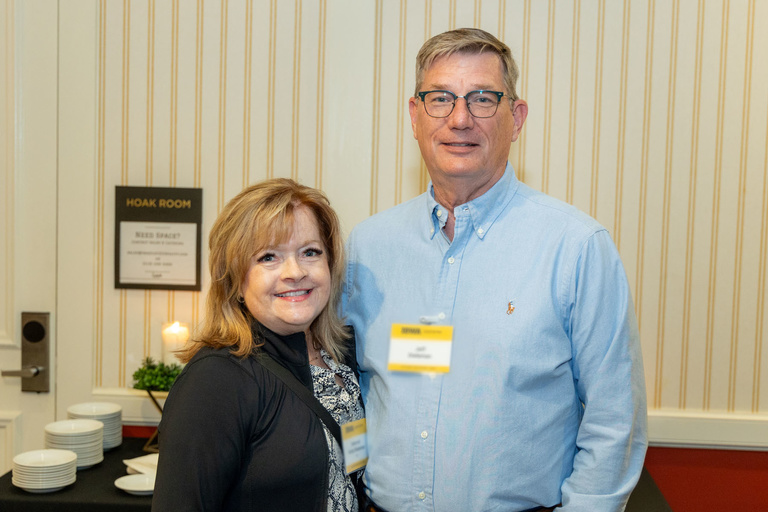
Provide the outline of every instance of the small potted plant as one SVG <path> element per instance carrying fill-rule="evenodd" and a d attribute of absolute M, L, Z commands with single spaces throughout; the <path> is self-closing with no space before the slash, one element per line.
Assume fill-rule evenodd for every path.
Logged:
<path fill-rule="evenodd" d="M 147 357 L 143 362 L 141 367 L 133 373 L 133 378 L 134 382 L 133 387 L 135 389 L 145 390 L 160 413 L 164 411 L 152 392 L 166 392 L 170 390 L 173 383 L 183 369 L 179 364 L 173 364 L 167 365 L 162 362 L 156 363 L 153 358 Z M 144 450 L 148 452 L 157 452 L 157 444 L 154 442 L 158 434 L 156 430 L 145 445 Z"/>
<path fill-rule="evenodd" d="M 180 365 L 175 363 L 168 365 L 162 362 L 156 363 L 152 357 L 147 357 L 143 362 L 141 367 L 133 373 L 134 384 L 133 388 L 150 391 L 169 391 L 173 383 L 183 369 Z"/>

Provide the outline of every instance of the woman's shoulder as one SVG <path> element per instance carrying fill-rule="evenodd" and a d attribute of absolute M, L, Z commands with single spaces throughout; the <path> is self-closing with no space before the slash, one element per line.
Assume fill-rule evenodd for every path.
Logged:
<path fill-rule="evenodd" d="M 186 373 L 205 374 L 212 374 L 215 376 L 221 376 L 223 372 L 229 375 L 236 373 L 242 373 L 246 376 L 252 379 L 257 378 L 260 373 L 259 366 L 255 361 L 254 355 L 250 355 L 244 358 L 233 355 L 229 347 L 216 348 L 208 346 L 204 346 L 198 351 L 186 365 L 180 377 Z"/>
<path fill-rule="evenodd" d="M 202 347 L 186 365 L 174 383 L 169 394 L 168 400 L 188 400 L 192 399 L 197 400 L 202 396 L 217 396 L 219 401 L 233 401 L 244 400 L 250 403 L 266 403 L 275 392 L 275 384 L 264 368 L 256 361 L 254 355 L 243 358 L 233 355 L 228 348 Z"/>

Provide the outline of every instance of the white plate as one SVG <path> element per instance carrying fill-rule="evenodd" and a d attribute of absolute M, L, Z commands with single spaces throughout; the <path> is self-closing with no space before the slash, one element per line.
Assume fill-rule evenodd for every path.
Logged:
<path fill-rule="evenodd" d="M 61 487 L 56 487 L 39 489 L 23 487 L 19 487 L 21 488 L 25 491 L 31 493 L 38 494 L 55 492 L 60 490 L 64 488 L 66 486 L 59 486 Z"/>
<path fill-rule="evenodd" d="M 19 478 L 13 474 L 12 481 L 13 485 L 26 489 L 46 489 L 70 485 L 76 481 L 76 475 L 73 471 L 71 475 L 54 478 L 35 479 Z"/>
<path fill-rule="evenodd" d="M 13 458 L 13 463 L 20 466 L 33 467 L 54 467 L 68 464 L 76 460 L 77 456 L 75 452 L 69 450 L 51 449 L 45 449 L 41 450 L 35 450 L 19 454 Z"/>
<path fill-rule="evenodd" d="M 131 475 L 127 475 L 119 478 L 115 481 L 115 486 L 131 494 L 138 495 L 147 495 L 152 494 L 155 482 L 155 475 L 143 474 L 135 474 Z"/>
<path fill-rule="evenodd" d="M 70 485 L 76 481 L 76 475 L 74 474 L 70 476 L 52 479 L 34 480 L 12 478 L 12 482 L 15 486 L 26 489 L 46 489 Z"/>
<path fill-rule="evenodd" d="M 70 420 L 64 420 L 51 423 L 45 426 L 45 432 L 53 435 L 54 436 L 69 436 L 86 434 L 99 431 L 103 431 L 104 426 L 101 421 L 88 419 L 74 419 Z"/>
<path fill-rule="evenodd" d="M 103 461 L 103 456 L 96 458 L 91 458 L 87 460 L 79 461 L 77 465 L 77 470 L 80 470 L 89 468 Z"/>
<path fill-rule="evenodd" d="M 109 416 L 116 415 L 122 411 L 122 407 L 119 405 L 114 403 L 98 402 L 88 402 L 73 405 L 67 408 L 67 412 L 78 417 Z"/>
<path fill-rule="evenodd" d="M 102 445 L 102 439 L 97 436 L 93 439 L 83 440 L 74 441 L 76 440 L 63 441 L 58 439 L 53 439 L 49 437 L 46 437 L 45 442 L 48 448 L 62 448 L 71 446 L 80 449 L 100 449 Z"/>
<path fill-rule="evenodd" d="M 31 468 L 24 466 L 20 466 L 14 465 L 12 470 L 14 476 L 27 476 L 35 478 L 44 477 L 53 477 L 61 475 L 68 475 L 74 473 L 73 468 L 76 468 L 75 464 L 71 464 L 57 468 L 45 468 L 44 470 L 40 470 L 40 468 Z"/>

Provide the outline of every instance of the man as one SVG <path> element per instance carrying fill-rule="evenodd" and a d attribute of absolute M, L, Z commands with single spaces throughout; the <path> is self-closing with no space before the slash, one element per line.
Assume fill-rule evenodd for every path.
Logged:
<path fill-rule="evenodd" d="M 365 480 L 373 511 L 503 511 L 552 510 L 598 512 L 622 510 L 641 473 L 647 443 L 645 392 L 638 332 L 626 276 L 616 249 L 606 230 L 590 217 L 519 182 L 507 160 L 511 143 L 517 140 L 527 115 L 527 104 L 516 95 L 517 69 L 508 47 L 483 30 L 463 29 L 443 33 L 426 42 L 417 58 L 416 95 L 408 101 L 412 127 L 431 178 L 427 193 L 362 222 L 350 235 L 344 313 L 355 328 L 368 428 L 369 457 Z"/>

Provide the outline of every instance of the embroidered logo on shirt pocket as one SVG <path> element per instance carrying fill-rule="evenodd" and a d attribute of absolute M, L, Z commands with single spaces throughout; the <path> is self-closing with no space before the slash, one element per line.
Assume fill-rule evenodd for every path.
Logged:
<path fill-rule="evenodd" d="M 507 312 L 506 310 L 507 315 L 511 315 L 514 311 L 515 309 L 515 305 L 514 301 L 509 301 L 508 305 L 507 306 Z"/>

